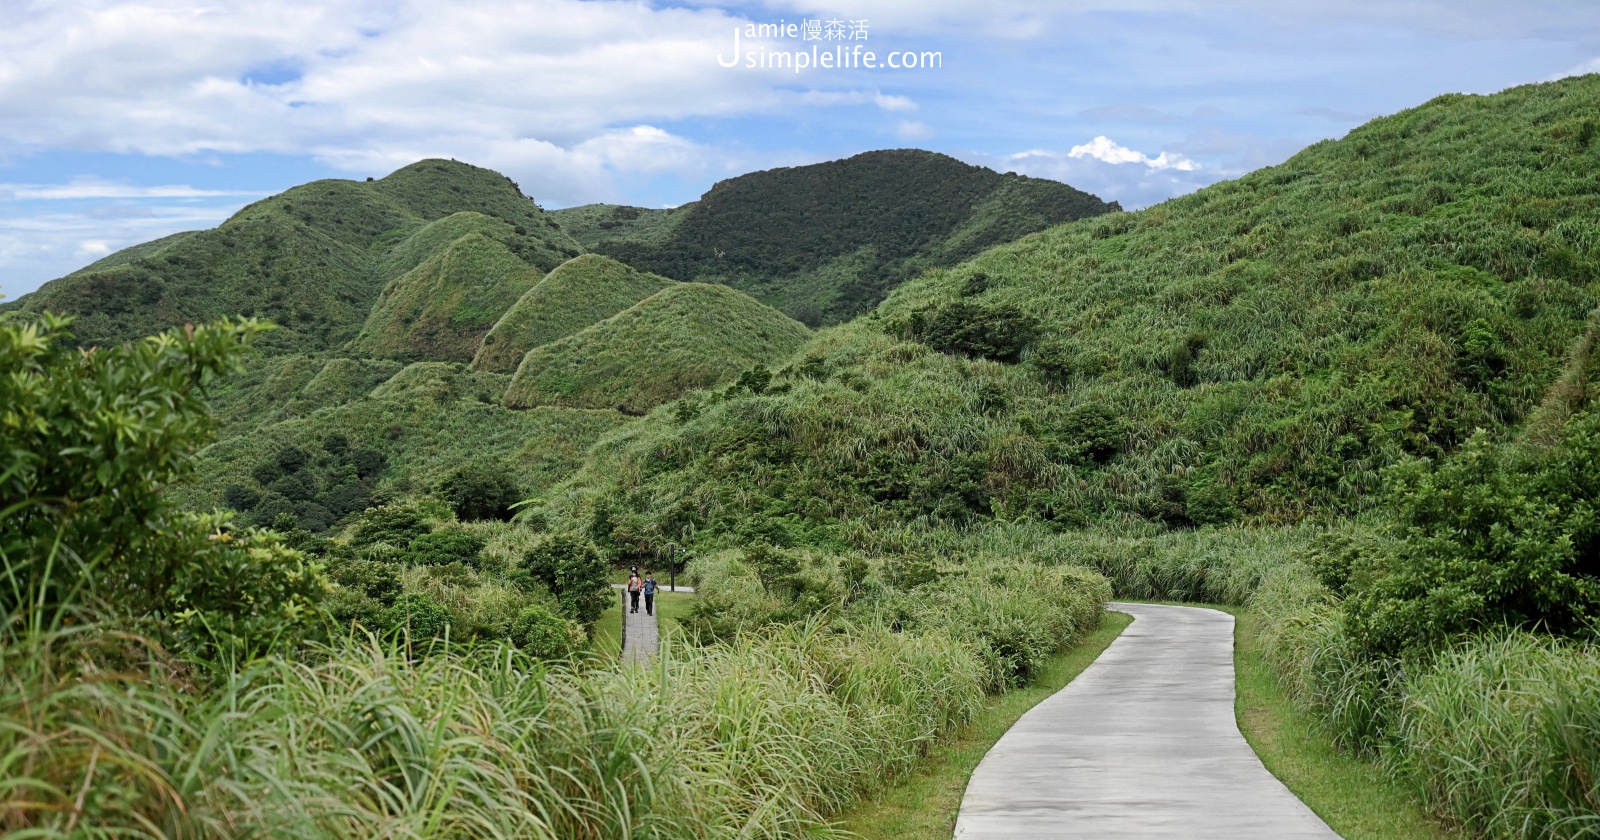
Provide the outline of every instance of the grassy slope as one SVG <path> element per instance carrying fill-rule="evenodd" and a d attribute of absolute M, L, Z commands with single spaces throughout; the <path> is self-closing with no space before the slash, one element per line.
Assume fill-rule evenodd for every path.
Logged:
<path fill-rule="evenodd" d="M 514 373 L 526 353 L 533 348 L 556 341 L 613 316 L 668 286 L 673 281 L 641 272 L 607 257 L 588 254 L 574 258 L 558 267 L 522 296 L 505 312 L 484 337 L 472 360 L 474 369 L 502 373 Z"/>
<path fill-rule="evenodd" d="M 371 357 L 469 362 L 480 341 L 501 315 L 540 280 L 539 271 L 521 260 L 498 241 L 477 232 L 466 234 L 386 287 L 358 336 L 349 347 L 351 353 Z"/>
<path fill-rule="evenodd" d="M 254 315 L 271 319 L 282 327 L 262 340 L 270 350 L 310 352 L 335 348 L 354 337 L 385 284 L 458 237 L 434 243 L 434 251 L 405 246 L 407 239 L 437 220 L 465 210 L 492 217 L 510 227 L 505 244 L 520 258 L 544 272 L 583 250 L 503 175 L 452 161 L 426 160 L 372 182 L 325 180 L 306 184 L 248 206 L 215 229 L 177 235 L 122 251 L 0 308 L 27 311 L 49 310 L 77 315 L 76 333 L 85 344 L 131 339 L 186 322 L 201 322 L 225 316 Z"/>
<path fill-rule="evenodd" d="M 1088 521 L 1188 525 L 1200 489 L 1223 515 L 1235 506 L 1256 522 L 1292 521 L 1319 512 L 1349 512 L 1370 505 L 1382 467 L 1404 457 L 1449 452 L 1475 427 L 1508 430 L 1538 403 L 1596 302 L 1593 279 L 1600 266 L 1600 143 L 1587 141 L 1600 117 L 1600 76 L 1588 76 L 1486 96 L 1451 96 L 1363 126 L 1341 141 L 1317 144 L 1285 163 L 1140 212 L 1058 226 L 902 286 L 876 315 L 818 335 L 782 381 L 789 393 L 724 401 L 700 413 L 662 412 L 598 450 L 577 485 L 589 488 L 620 530 L 676 534 L 689 525 L 731 530 L 754 508 L 788 520 L 790 534 L 848 531 L 865 543 L 911 520 L 962 522 L 977 517 L 1044 520 L 1072 529 Z M 987 308 L 1015 305 L 1038 317 L 1043 330 L 1024 365 L 964 359 L 896 338 L 900 323 L 958 301 Z M 1077 407 L 1100 407 L 1119 423 L 1116 455 L 1103 465 L 1072 455 L 1085 433 Z"/>
<path fill-rule="evenodd" d="M 871 308 L 898 284 L 927 267 L 952 264 L 985 248 L 1059 222 L 1107 212 L 1117 208 L 1063 184 L 996 172 L 916 149 L 869 152 L 846 160 L 753 173 L 718 183 L 696 203 L 669 212 L 592 206 L 564 211 L 558 216 L 585 245 L 646 270 L 684 281 L 720 282 L 745 291 L 809 324 L 836 323 Z"/>
<path fill-rule="evenodd" d="M 572 472 L 590 444 L 627 418 L 614 412 L 551 407 L 516 412 L 498 405 L 506 376 L 471 372 L 459 364 L 418 363 L 405 368 L 366 394 L 340 402 L 329 399 L 299 415 L 267 423 L 226 427 L 231 434 L 200 453 L 196 481 L 177 491 L 187 504 L 203 508 L 221 506 L 220 492 L 230 484 L 254 486 L 249 472 L 283 446 L 315 446 L 335 432 L 348 438 L 353 448 L 380 450 L 390 462 L 379 489 L 401 495 L 427 491 L 452 470 L 473 461 L 504 465 L 527 492 L 535 495 Z M 361 382 L 376 363 L 334 359 L 313 375 L 297 395 L 339 374 L 348 382 Z M 275 383 L 287 390 L 299 376 L 286 365 Z M 245 389 L 245 393 L 265 393 L 272 388 Z M 286 401 L 297 405 L 298 395 Z"/>
<path fill-rule="evenodd" d="M 526 354 L 503 400 L 507 406 L 562 405 L 591 408 L 614 408 L 631 413 L 640 413 L 693 389 L 710 387 L 729 381 L 750 366 L 782 362 L 810 336 L 806 327 L 730 288 L 705 284 L 680 284 L 669 287 L 612 318 Z"/>
<path fill-rule="evenodd" d="M 550 216 L 575 239 L 591 249 L 603 244 L 624 242 L 659 243 L 666 241 L 689 206 L 670 209 L 652 209 L 618 205 L 592 204 L 551 211 Z"/>

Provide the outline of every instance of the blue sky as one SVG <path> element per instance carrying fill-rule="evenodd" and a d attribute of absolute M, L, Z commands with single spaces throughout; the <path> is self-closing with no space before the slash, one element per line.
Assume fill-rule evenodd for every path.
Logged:
<path fill-rule="evenodd" d="M 602 201 L 666 207 L 695 199 L 717 180 L 752 170 L 816 162 L 881 148 L 920 147 L 986 166 L 1059 179 L 1136 209 L 1280 161 L 1309 144 L 1447 92 L 1481 93 L 1600 69 L 1600 5 L 1589 0 L 1505 3 L 1486 0 L 1152 0 L 1039 3 L 1016 0 L 826 0 L 822 2 L 614 2 L 607 0 L 262 0 L 226 4 L 209 0 L 19 0 L 0 5 L 0 293 L 11 300 L 117 249 L 181 230 L 212 227 L 248 202 L 312 179 L 377 177 L 423 156 L 453 157 L 504 171 L 547 208 Z M 884 61 L 890 52 L 939 53 L 939 67 L 913 69 L 728 67 L 735 27 L 780 21 L 866 21 L 865 37 L 846 42 L 744 38 L 742 48 L 778 52 L 858 44 Z"/>

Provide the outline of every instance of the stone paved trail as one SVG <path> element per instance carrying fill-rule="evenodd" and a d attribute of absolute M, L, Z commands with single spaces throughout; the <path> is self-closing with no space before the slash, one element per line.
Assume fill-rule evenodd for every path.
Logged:
<path fill-rule="evenodd" d="M 624 637 L 622 658 L 624 662 L 647 662 L 657 653 L 659 641 L 657 620 L 655 616 L 646 613 L 642 595 L 638 613 L 630 613 L 629 593 L 622 591 L 619 596 L 623 599 Z"/>
<path fill-rule="evenodd" d="M 955 831 L 957 840 L 1053 838 L 1337 838 L 1336 834 L 1265 768 L 1238 730 L 1234 713 L 1233 616 L 1214 610 L 1172 606 L 1114 603 L 1107 608 L 1133 615 L 1135 620 L 1095 662 L 1067 686 L 1028 712 L 995 744 L 972 775 L 961 805 Z"/>

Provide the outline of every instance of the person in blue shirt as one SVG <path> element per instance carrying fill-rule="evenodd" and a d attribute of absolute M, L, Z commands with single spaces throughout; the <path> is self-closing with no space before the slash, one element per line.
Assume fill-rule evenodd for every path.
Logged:
<path fill-rule="evenodd" d="M 653 576 L 653 572 L 647 569 L 645 579 L 643 583 L 643 590 L 647 615 L 653 615 L 653 606 L 654 596 L 658 585 Z"/>

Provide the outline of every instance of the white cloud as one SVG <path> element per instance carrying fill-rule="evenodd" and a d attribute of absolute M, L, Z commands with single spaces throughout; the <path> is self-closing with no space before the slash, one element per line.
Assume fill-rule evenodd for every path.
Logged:
<path fill-rule="evenodd" d="M 87 256 L 98 257 L 108 255 L 111 251 L 109 244 L 103 240 L 87 240 L 79 243 L 79 251 Z"/>
<path fill-rule="evenodd" d="M 1173 169 L 1183 171 L 1190 171 L 1200 168 L 1199 164 L 1181 155 L 1163 151 L 1153 159 L 1142 153 L 1119 145 L 1104 135 L 1095 138 L 1087 143 L 1072 147 L 1067 156 L 1073 158 L 1091 158 L 1112 164 L 1139 163 L 1156 170 Z"/>
<path fill-rule="evenodd" d="M 920 140 L 929 138 L 934 135 L 934 130 L 929 126 L 919 121 L 903 120 L 896 125 L 895 132 L 897 137 L 903 140 Z"/>
<path fill-rule="evenodd" d="M 0 184 L 0 201 L 165 198 L 199 198 L 266 195 L 260 192 L 229 190 L 204 190 L 185 185 L 138 186 L 90 177 L 80 177 L 61 185 Z"/>
<path fill-rule="evenodd" d="M 1548 77 L 1545 81 L 1553 81 L 1569 77 L 1585 75 L 1593 73 L 1600 73 L 1600 56 L 1574 66 L 1566 70 Z"/>

